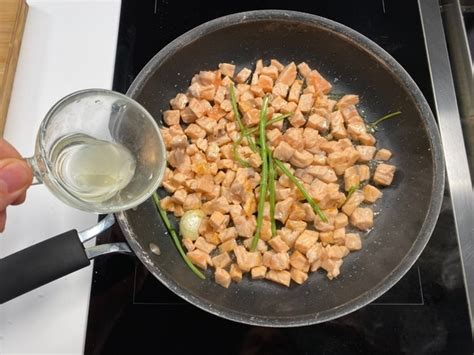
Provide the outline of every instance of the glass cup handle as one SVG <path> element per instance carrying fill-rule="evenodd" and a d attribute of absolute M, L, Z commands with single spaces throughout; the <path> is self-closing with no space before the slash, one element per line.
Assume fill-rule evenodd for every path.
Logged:
<path fill-rule="evenodd" d="M 40 185 L 43 183 L 41 178 L 40 177 L 40 172 L 35 159 L 34 157 L 30 157 L 28 158 L 24 158 L 24 159 L 33 171 L 33 180 L 31 185 Z"/>

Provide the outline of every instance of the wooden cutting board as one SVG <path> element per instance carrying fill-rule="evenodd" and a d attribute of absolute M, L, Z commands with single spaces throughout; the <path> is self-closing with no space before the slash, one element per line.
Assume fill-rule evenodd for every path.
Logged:
<path fill-rule="evenodd" d="M 16 68 L 27 12 L 26 0 L 0 0 L 0 136 L 3 136 L 3 133 L 14 79 Z"/>

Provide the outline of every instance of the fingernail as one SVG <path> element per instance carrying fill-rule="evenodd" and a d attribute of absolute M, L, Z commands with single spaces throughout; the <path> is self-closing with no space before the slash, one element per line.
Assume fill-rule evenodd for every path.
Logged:
<path fill-rule="evenodd" d="M 29 169 L 26 163 L 21 161 L 15 161 L 5 166 L 0 168 L 0 182 L 6 185 L 8 193 L 14 192 L 24 188 L 29 184 L 30 176 L 28 169 Z"/>

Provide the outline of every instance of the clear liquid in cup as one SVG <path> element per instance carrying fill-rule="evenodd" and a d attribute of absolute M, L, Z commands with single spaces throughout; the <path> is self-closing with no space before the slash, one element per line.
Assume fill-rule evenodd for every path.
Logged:
<path fill-rule="evenodd" d="M 135 174 L 136 162 L 134 157 L 128 149 L 121 144 L 107 141 L 99 140 L 84 134 L 72 134 L 59 139 L 51 150 L 51 160 L 54 173 L 64 186 L 74 195 L 84 201 L 101 202 L 109 200 L 129 184 Z"/>

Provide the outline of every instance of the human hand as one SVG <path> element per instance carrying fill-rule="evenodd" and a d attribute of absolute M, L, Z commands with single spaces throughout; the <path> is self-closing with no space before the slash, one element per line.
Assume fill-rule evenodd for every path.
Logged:
<path fill-rule="evenodd" d="M 5 140 L 0 138 L 0 232 L 4 231 L 6 220 L 6 210 L 9 205 L 17 205 L 23 203 L 26 197 L 26 190 L 31 185 L 33 176 L 32 170 L 22 158 L 18 151 Z"/>

